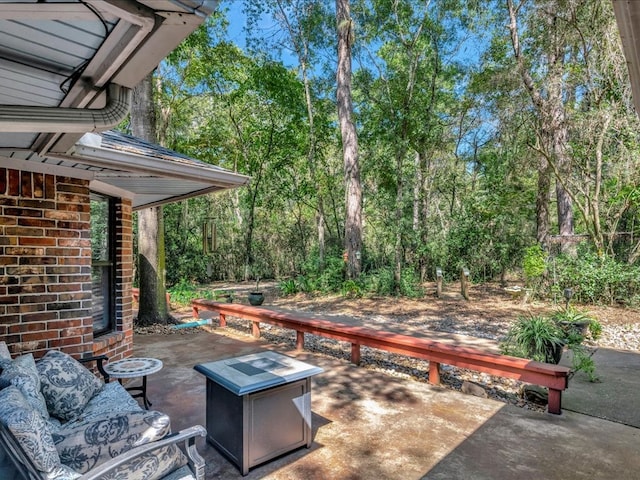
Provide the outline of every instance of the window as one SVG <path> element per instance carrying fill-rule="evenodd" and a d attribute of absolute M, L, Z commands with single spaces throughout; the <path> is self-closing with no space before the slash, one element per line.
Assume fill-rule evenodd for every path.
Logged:
<path fill-rule="evenodd" d="M 113 319 L 115 291 L 114 287 L 115 273 L 115 252 L 114 248 L 115 228 L 115 211 L 113 199 L 92 192 L 90 197 L 91 203 L 91 239 L 92 261 L 91 275 L 92 283 L 92 313 L 94 334 L 105 333 L 113 329 Z"/>

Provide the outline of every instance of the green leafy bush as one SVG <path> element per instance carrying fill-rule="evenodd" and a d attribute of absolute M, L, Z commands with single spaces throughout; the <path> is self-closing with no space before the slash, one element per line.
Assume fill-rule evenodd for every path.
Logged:
<path fill-rule="evenodd" d="M 539 244 L 526 248 L 523 260 L 523 271 L 528 282 L 536 282 L 546 273 L 546 265 L 547 255 Z"/>
<path fill-rule="evenodd" d="M 564 345 L 563 332 L 556 323 L 552 319 L 542 316 L 520 316 L 515 323 L 510 329 L 506 337 L 500 346 L 503 354 L 525 358 L 548 363 L 557 363 L 560 359 L 558 355 Z"/>
<path fill-rule="evenodd" d="M 584 344 L 585 340 L 596 340 L 601 333 L 602 327 L 600 323 L 586 312 L 573 308 L 567 308 L 555 312 L 549 316 L 541 316 L 519 317 L 517 321 L 510 329 L 507 335 L 500 345 L 502 353 L 548 363 L 559 363 L 564 346 L 571 352 L 572 372 L 583 371 L 589 376 L 590 381 L 598 381 L 595 372 L 595 364 L 592 358 L 593 352 Z"/>
<path fill-rule="evenodd" d="M 193 299 L 199 298 L 203 298 L 211 300 L 216 300 L 216 292 L 207 289 L 203 289 L 196 285 L 196 284 L 185 279 L 181 279 L 179 282 L 168 290 L 171 297 L 171 301 L 184 306 L 189 305 Z"/>
<path fill-rule="evenodd" d="M 325 293 L 340 292 L 344 278 L 344 262 L 340 253 L 336 250 L 326 255 L 323 263 L 321 264 L 318 258 L 312 256 L 305 264 L 303 268 L 304 272 L 305 284 L 301 291 L 310 292 L 320 292 Z"/>
<path fill-rule="evenodd" d="M 290 295 L 294 295 L 300 291 L 300 289 L 295 279 L 289 279 L 279 282 L 279 288 L 282 294 L 286 296 Z"/>
<path fill-rule="evenodd" d="M 576 335 L 581 338 L 578 339 L 579 343 L 585 340 L 596 340 L 600 337 L 602 330 L 601 324 L 587 312 L 571 306 L 558 310 L 552 314 L 550 318 L 562 329 L 566 338 Z"/>
<path fill-rule="evenodd" d="M 590 249 L 580 248 L 576 257 L 563 255 L 554 259 L 556 282 L 560 290 L 571 287 L 573 291 L 573 299 L 581 303 L 600 304 L 617 304 L 632 306 L 640 299 L 640 267 L 632 266 L 605 255 L 600 257 Z"/>
<path fill-rule="evenodd" d="M 341 291 L 341 295 L 345 297 L 353 298 L 357 298 L 362 297 L 364 293 L 364 289 L 362 284 L 353 280 L 346 280 L 342 285 Z"/>
<path fill-rule="evenodd" d="M 400 283 L 398 286 L 398 291 L 396 291 L 395 284 L 394 271 L 392 267 L 386 268 L 382 268 L 375 272 L 364 276 L 362 281 L 365 286 L 366 291 L 377 295 L 386 296 L 393 296 L 399 294 L 406 297 L 413 298 L 419 298 L 424 295 L 424 291 L 420 284 L 419 277 L 417 273 L 412 269 L 402 269 Z"/>

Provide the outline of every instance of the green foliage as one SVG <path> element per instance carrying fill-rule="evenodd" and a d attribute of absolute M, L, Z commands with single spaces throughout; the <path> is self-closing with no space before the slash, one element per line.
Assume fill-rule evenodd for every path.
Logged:
<path fill-rule="evenodd" d="M 408 268 L 402 270 L 400 284 L 397 291 L 393 268 L 387 268 L 382 268 L 363 277 L 363 282 L 366 286 L 366 290 L 376 295 L 389 296 L 394 296 L 398 294 L 411 298 L 420 298 L 424 296 L 424 290 L 420 284 L 419 277 L 416 272 Z"/>
<path fill-rule="evenodd" d="M 624 249 L 604 248 L 619 255 L 619 259 L 581 251 L 576 258 L 560 257 L 554 262 L 555 277 L 544 270 L 550 264 L 538 246 L 525 249 L 535 241 L 539 154 L 533 150 L 536 123 L 528 95 L 515 71 L 511 43 L 503 28 L 504 9 L 477 8 L 482 2 L 355 2 L 351 11 L 357 28 L 354 56 L 366 53 L 367 62 L 354 68 L 353 87 L 363 184 L 364 234 L 363 278 L 345 285 L 341 254 L 345 219 L 342 149 L 334 99 L 335 18 L 331 7 L 319 2 L 266 2 L 246 2 L 249 48 L 235 45 L 227 33 L 226 12 L 240 7 L 235 2 L 221 2 L 221 8 L 162 63 L 157 70 L 159 129 L 162 144 L 193 157 L 252 177 L 246 187 L 165 206 L 166 283 L 241 280 L 259 263 L 262 278 L 296 278 L 283 288 L 289 291 L 338 292 L 348 295 L 384 294 L 421 295 L 420 283 L 441 266 L 448 280 L 457 280 L 460 266 L 468 267 L 474 281 L 487 281 L 522 265 L 529 284 L 558 297 L 564 288 L 572 288 L 577 302 L 640 304 L 640 270 L 627 264 L 621 253 L 634 251 L 632 241 Z M 637 232 L 640 216 L 638 119 L 629 98 L 623 58 L 608 32 L 616 23 L 611 7 L 597 2 L 578 2 L 572 12 L 572 35 L 557 37 L 567 42 L 564 78 L 572 92 L 585 92 L 565 104 L 572 170 L 563 181 L 589 213 L 599 211 L 604 232 Z M 524 51 L 540 92 L 548 91 L 544 51 L 547 39 L 541 26 L 541 3 L 529 2 L 520 10 Z M 218 246 L 205 257 L 202 251 L 201 225 L 207 218 L 216 223 Z M 575 200 L 576 232 L 591 232 L 593 224 Z M 479 38 L 476 58 L 460 63 L 455 52 Z M 593 192 L 598 152 L 605 160 L 599 197 Z M 318 224 L 322 220 L 327 257 L 320 263 Z M 280 27 L 266 35 L 261 26 L 266 18 Z M 283 48 L 291 52 L 287 65 L 278 59 Z M 578 53 L 588 44 L 590 65 Z M 402 271 L 400 286 L 394 278 L 395 262 Z M 602 133 L 602 152 L 596 151 Z"/>
<path fill-rule="evenodd" d="M 553 321 L 562 328 L 565 338 L 575 338 L 575 342 L 568 341 L 567 343 L 580 343 L 586 339 L 594 341 L 600 337 L 602 330 L 602 325 L 586 311 L 578 309 L 570 305 L 568 308 L 559 309 L 550 316 Z"/>
<path fill-rule="evenodd" d="M 280 282 L 279 287 L 281 293 L 286 296 L 290 295 L 294 295 L 300 291 L 301 289 L 295 279 L 288 279 Z"/>
<path fill-rule="evenodd" d="M 312 291 L 326 293 L 338 292 L 341 290 L 344 278 L 344 262 L 340 253 L 335 251 L 326 256 L 322 265 L 318 257 L 312 257 L 304 264 L 305 287 L 304 291 Z"/>
<path fill-rule="evenodd" d="M 504 354 L 550 363 L 557 363 L 554 358 L 555 352 L 562 347 L 564 343 L 562 331 L 556 323 L 552 320 L 543 316 L 521 316 L 510 329 L 505 339 L 501 344 L 501 349 Z"/>
<path fill-rule="evenodd" d="M 601 304 L 617 304 L 629 306 L 636 306 L 640 301 L 640 267 L 635 265 L 629 265 L 625 262 L 621 262 L 607 255 L 599 256 L 589 249 L 580 248 L 577 256 L 560 256 L 555 259 L 556 282 L 560 289 L 572 288 L 574 300 L 580 303 Z"/>
<path fill-rule="evenodd" d="M 547 255 L 539 244 L 526 248 L 523 260 L 523 271 L 528 281 L 534 282 L 540 279 L 546 272 L 546 265 Z"/>
<path fill-rule="evenodd" d="M 340 292 L 342 296 L 350 298 L 358 298 L 362 297 L 364 293 L 364 289 L 361 283 L 353 280 L 346 280 L 342 285 Z"/>
<path fill-rule="evenodd" d="M 578 343 L 569 346 L 572 353 L 572 369 L 574 372 L 583 371 L 589 377 L 589 381 L 594 382 L 598 381 L 598 377 L 595 372 L 595 364 L 592 358 L 593 352 L 588 349 L 585 345 Z"/>
<path fill-rule="evenodd" d="M 503 354 L 516 356 L 551 363 L 557 363 L 561 357 L 555 355 L 560 354 L 565 346 L 571 353 L 572 372 L 584 371 L 589 377 L 590 381 L 598 381 L 595 372 L 595 364 L 591 358 L 593 353 L 583 342 L 596 340 L 600 336 L 602 329 L 601 324 L 586 312 L 571 307 L 559 310 L 548 316 L 541 316 L 519 317 L 517 321 L 510 329 L 500 346 Z"/>
<path fill-rule="evenodd" d="M 168 290 L 172 301 L 173 302 L 183 306 L 190 305 L 191 301 L 197 298 L 203 298 L 211 300 L 215 300 L 216 298 L 215 292 L 209 290 L 200 288 L 190 280 L 182 279 Z"/>

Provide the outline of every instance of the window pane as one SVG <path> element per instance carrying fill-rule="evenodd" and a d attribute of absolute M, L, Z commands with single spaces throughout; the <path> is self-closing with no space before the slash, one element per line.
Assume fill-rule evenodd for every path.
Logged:
<path fill-rule="evenodd" d="M 112 204 L 109 198 L 93 193 L 91 193 L 91 237 L 92 259 L 92 305 L 93 329 L 95 333 L 101 333 L 109 331 L 112 327 L 113 283 L 113 250 L 111 245 L 114 226 L 112 212 Z"/>
<path fill-rule="evenodd" d="M 94 266 L 92 269 L 92 307 L 93 327 L 94 331 L 103 331 L 110 327 L 109 310 L 110 283 L 110 267 L 106 266 Z"/>
<path fill-rule="evenodd" d="M 110 243 L 109 226 L 109 202 L 107 198 L 92 195 L 91 200 L 91 235 L 92 257 L 92 261 L 105 261 L 109 260 Z"/>

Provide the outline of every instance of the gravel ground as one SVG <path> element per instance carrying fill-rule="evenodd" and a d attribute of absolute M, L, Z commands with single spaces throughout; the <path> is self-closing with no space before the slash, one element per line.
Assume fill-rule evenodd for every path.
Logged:
<path fill-rule="evenodd" d="M 499 341 L 519 315 L 550 312 L 559 307 L 549 304 L 523 304 L 507 295 L 499 286 L 486 285 L 473 289 L 471 301 L 465 302 L 454 293 L 439 299 L 414 300 L 389 298 L 367 299 L 346 299 L 342 297 L 313 297 L 298 295 L 279 299 L 274 288 L 267 291 L 267 303 L 284 308 L 318 314 L 328 319 L 346 315 L 360 320 L 364 324 L 375 328 L 400 329 L 408 333 L 438 331 L 479 337 Z M 441 382 L 445 387 L 464 391 L 469 383 L 480 385 L 488 397 L 532 410 L 544 410 L 544 406 L 524 397 L 522 382 L 489 375 L 442 364 Z M 635 310 L 607 307 L 595 307 L 586 309 L 602 323 L 602 336 L 590 347 L 597 348 L 610 348 L 640 352 L 640 313 Z M 362 346 L 361 367 L 387 372 L 391 375 L 426 382 L 428 378 L 428 362 Z M 320 354 L 350 360 L 350 347 L 347 343 L 310 335 L 305 337 L 305 349 Z M 295 332 L 264 324 L 261 336 L 270 343 L 285 345 L 290 348 L 295 346 Z M 250 322 L 227 316 L 228 329 L 215 332 L 239 337 L 251 335 Z M 156 333 L 188 335 L 199 330 L 195 328 L 174 329 L 169 326 L 136 327 L 136 334 Z M 181 308 L 174 312 L 176 317 L 189 319 L 189 308 Z"/>

